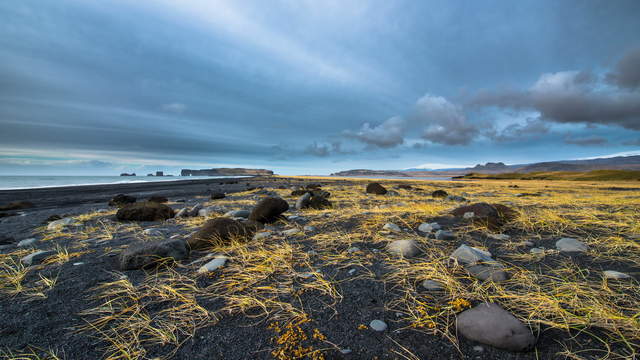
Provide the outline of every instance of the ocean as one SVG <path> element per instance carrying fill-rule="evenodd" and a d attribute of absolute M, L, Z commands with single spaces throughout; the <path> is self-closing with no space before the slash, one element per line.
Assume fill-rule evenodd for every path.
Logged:
<path fill-rule="evenodd" d="M 137 183 L 170 181 L 208 179 L 223 178 L 240 178 L 245 176 L 189 176 L 185 177 L 179 176 L 154 177 L 140 176 L 0 176 L 0 190 L 40 188 L 67 186 L 93 185 L 114 184 Z"/>

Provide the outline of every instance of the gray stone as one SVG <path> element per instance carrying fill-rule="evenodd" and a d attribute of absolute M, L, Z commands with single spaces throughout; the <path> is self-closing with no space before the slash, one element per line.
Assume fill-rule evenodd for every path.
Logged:
<path fill-rule="evenodd" d="M 350 349 L 341 349 L 340 352 L 341 354 L 346 355 L 350 354 L 353 351 Z"/>
<path fill-rule="evenodd" d="M 316 227 L 307 225 L 308 226 L 304 226 L 303 230 L 306 232 L 313 232 L 317 231 L 317 228 Z"/>
<path fill-rule="evenodd" d="M 545 253 L 545 249 L 541 248 L 531 248 L 530 251 L 531 254 L 540 255 Z"/>
<path fill-rule="evenodd" d="M 300 229 L 296 228 L 291 228 L 293 229 L 290 229 L 282 231 L 282 234 L 286 236 L 293 236 L 299 234 L 303 233 L 302 232 Z"/>
<path fill-rule="evenodd" d="M 162 263 L 168 260 L 174 261 L 184 259 L 188 254 L 188 250 L 185 242 L 180 239 L 165 240 L 141 243 L 132 245 L 123 251 L 120 256 L 120 266 L 122 270 L 128 270 L 141 268 Z"/>
<path fill-rule="evenodd" d="M 371 321 L 369 326 L 374 330 L 380 332 L 386 331 L 388 327 L 387 325 L 384 321 L 376 319 Z"/>
<path fill-rule="evenodd" d="M 455 240 L 456 238 L 455 234 L 452 232 L 444 230 L 438 230 L 435 234 L 435 238 L 439 240 Z"/>
<path fill-rule="evenodd" d="M 487 263 L 495 263 L 491 256 L 491 253 L 463 244 L 459 247 L 452 253 L 450 257 L 454 259 L 460 263 L 467 265 L 474 265 L 482 262 Z"/>
<path fill-rule="evenodd" d="M 463 202 L 467 201 L 467 199 L 461 196 L 453 195 L 448 195 L 445 199 L 445 200 L 450 201 Z"/>
<path fill-rule="evenodd" d="M 526 246 L 531 247 L 535 245 L 535 243 L 531 241 L 525 241 L 523 244 Z"/>
<path fill-rule="evenodd" d="M 26 247 L 31 246 L 37 243 L 37 239 L 35 238 L 29 238 L 27 239 L 22 240 L 16 245 L 19 247 Z"/>
<path fill-rule="evenodd" d="M 490 280 L 496 282 L 504 281 L 508 279 L 508 275 L 503 269 L 501 264 L 495 263 L 489 265 L 479 264 L 466 267 L 467 271 L 473 276 L 480 280 Z"/>
<path fill-rule="evenodd" d="M 444 288 L 443 284 L 437 281 L 426 279 L 421 283 L 422 287 L 426 289 L 426 290 L 435 291 L 443 290 Z"/>
<path fill-rule="evenodd" d="M 45 259 L 51 256 L 56 252 L 52 251 L 40 250 L 42 251 L 37 251 L 26 256 L 21 259 L 22 264 L 26 265 L 27 266 L 35 265 L 40 263 Z"/>
<path fill-rule="evenodd" d="M 395 224 L 392 223 L 388 223 L 383 226 L 383 230 L 385 230 L 395 232 L 401 232 L 401 230 L 399 226 Z"/>
<path fill-rule="evenodd" d="M 556 247 L 559 251 L 564 252 L 586 252 L 588 249 L 587 245 L 580 241 L 576 239 L 570 238 L 562 238 L 555 243 Z"/>
<path fill-rule="evenodd" d="M 347 253 L 351 253 L 349 254 L 355 253 L 360 251 L 360 248 L 354 246 L 347 248 Z"/>
<path fill-rule="evenodd" d="M 631 278 L 631 276 L 625 273 L 620 272 L 612 270 L 607 270 L 603 272 L 605 278 L 608 279 L 626 279 Z"/>
<path fill-rule="evenodd" d="M 467 212 L 463 214 L 463 218 L 466 219 L 473 219 L 475 217 L 475 213 L 473 212 Z"/>
<path fill-rule="evenodd" d="M 299 198 L 297 200 L 295 206 L 296 209 L 303 209 L 307 207 L 309 205 L 312 195 L 310 192 L 307 192 Z"/>
<path fill-rule="evenodd" d="M 416 241 L 412 239 L 406 239 L 404 240 L 396 240 L 388 244 L 387 250 L 392 253 L 404 257 L 411 257 L 415 256 L 421 252 Z"/>
<path fill-rule="evenodd" d="M 429 234 L 433 232 L 441 229 L 441 226 L 437 223 L 433 222 L 435 223 L 422 223 L 418 228 L 419 231 L 425 233 Z"/>
<path fill-rule="evenodd" d="M 53 221 L 48 224 L 47 229 L 48 230 L 56 230 L 63 227 L 68 226 L 77 222 L 78 221 L 73 218 L 69 217 Z"/>
<path fill-rule="evenodd" d="M 513 351 L 524 351 L 532 348 L 536 341 L 535 337 L 529 329 L 519 320 L 495 303 L 482 303 L 471 309 L 465 311 L 458 315 L 456 323 L 458 333 L 462 334 L 465 338 L 498 348 Z"/>
<path fill-rule="evenodd" d="M 151 228 L 150 229 L 146 229 L 142 232 L 147 236 L 152 237 L 163 237 L 164 235 L 164 233 L 159 229 Z"/>
<path fill-rule="evenodd" d="M 195 205 L 192 208 L 187 211 L 187 215 L 190 217 L 201 216 L 207 216 L 205 215 L 200 215 L 200 210 L 203 209 L 203 205 L 199 203 Z"/>
<path fill-rule="evenodd" d="M 224 214 L 225 217 L 235 217 L 248 218 L 250 214 L 250 211 L 248 210 L 233 210 L 235 211 L 230 211 Z"/>
<path fill-rule="evenodd" d="M 201 267 L 199 268 L 198 273 L 205 273 L 214 271 L 219 268 L 225 266 L 227 259 L 228 261 L 228 257 L 222 255 L 218 255 L 212 260 L 205 264 Z"/>
<path fill-rule="evenodd" d="M 510 236 L 506 234 L 487 234 L 488 237 L 495 240 L 502 241 L 506 241 L 510 240 Z"/>
<path fill-rule="evenodd" d="M 260 232 L 256 233 L 253 237 L 253 240 L 258 240 L 270 237 L 272 234 L 272 232 L 268 231 L 262 231 L 264 232 Z"/>
<path fill-rule="evenodd" d="M 356 269 L 351 269 L 348 271 L 348 275 L 352 276 L 354 273 L 355 275 Z"/>

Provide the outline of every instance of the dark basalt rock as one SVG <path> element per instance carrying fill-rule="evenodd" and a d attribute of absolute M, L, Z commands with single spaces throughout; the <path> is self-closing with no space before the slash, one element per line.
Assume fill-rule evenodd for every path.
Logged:
<path fill-rule="evenodd" d="M 184 259 L 188 255 L 189 251 L 184 241 L 180 239 L 169 239 L 160 241 L 135 244 L 126 249 L 120 256 L 119 261 L 121 270 L 129 270 L 138 269 L 172 263 L 178 260 Z"/>
<path fill-rule="evenodd" d="M 162 196 L 153 196 L 148 199 L 149 202 L 164 203 L 168 202 L 168 200 L 166 197 Z"/>
<path fill-rule="evenodd" d="M 274 197 L 268 197 L 261 200 L 255 207 L 249 216 L 249 220 L 255 221 L 263 223 L 271 223 L 276 221 L 280 218 L 281 214 L 289 209 L 289 204 L 284 200 L 280 198 Z"/>
<path fill-rule="evenodd" d="M 490 228 L 498 228 L 514 218 L 517 214 L 513 209 L 501 204 L 490 204 L 482 202 L 459 207 L 450 212 L 455 216 L 459 218 L 464 217 L 464 213 L 473 212 L 474 216 L 472 221 L 483 224 Z"/>
<path fill-rule="evenodd" d="M 34 207 L 34 204 L 28 201 L 15 201 L 3 206 L 0 206 L 0 211 L 18 210 L 30 208 Z"/>
<path fill-rule="evenodd" d="M 213 192 L 211 195 L 211 199 L 215 200 L 218 199 L 222 199 L 226 197 L 225 193 L 219 192 Z"/>
<path fill-rule="evenodd" d="M 414 188 L 411 185 L 407 184 L 401 184 L 397 186 L 398 189 L 411 190 Z"/>
<path fill-rule="evenodd" d="M 432 197 L 435 198 L 446 198 L 448 195 L 449 194 L 445 191 L 440 189 L 432 192 Z"/>
<path fill-rule="evenodd" d="M 245 240 L 251 237 L 261 225 L 250 222 L 244 223 L 225 217 L 218 217 L 207 221 L 200 229 L 187 240 L 187 245 L 192 249 L 199 249 L 209 247 L 229 244 L 234 239 L 241 239 Z"/>
<path fill-rule="evenodd" d="M 387 193 L 387 189 L 380 184 L 376 182 L 372 183 L 369 183 L 366 188 L 366 193 L 369 193 L 379 195 L 383 195 Z"/>
<path fill-rule="evenodd" d="M 292 191 L 291 196 L 299 196 L 303 195 L 308 192 L 308 190 L 302 189 L 297 189 Z"/>
<path fill-rule="evenodd" d="M 307 190 L 317 190 L 321 188 L 321 184 L 317 183 L 309 183 L 311 184 L 307 184 L 306 187 Z"/>
<path fill-rule="evenodd" d="M 108 205 L 111 206 L 121 207 L 128 204 L 134 203 L 136 202 L 136 198 L 135 197 L 123 194 L 120 194 L 115 196 L 109 201 Z"/>
<path fill-rule="evenodd" d="M 153 202 L 144 202 L 140 203 L 137 203 L 126 205 L 118 210 L 115 217 L 119 220 L 130 221 L 160 221 L 172 218 L 175 216 L 173 209 L 166 205 Z"/>

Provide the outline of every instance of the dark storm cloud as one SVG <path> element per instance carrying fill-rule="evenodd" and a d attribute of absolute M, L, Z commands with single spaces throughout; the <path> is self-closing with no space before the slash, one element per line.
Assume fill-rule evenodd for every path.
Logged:
<path fill-rule="evenodd" d="M 605 144 L 609 141 L 608 140 L 602 137 L 596 136 L 588 136 L 590 137 L 572 138 L 568 137 L 563 140 L 567 144 L 577 145 L 582 146 L 586 146 L 601 145 Z"/>
<path fill-rule="evenodd" d="M 620 87 L 634 89 L 640 88 L 640 48 L 629 50 L 617 63 L 613 71 L 607 74 L 607 80 L 615 84 Z"/>
<path fill-rule="evenodd" d="M 493 128 L 486 131 L 484 135 L 497 142 L 508 142 L 517 141 L 534 136 L 537 136 L 549 133 L 551 127 L 545 122 L 536 118 L 528 118 L 524 124 L 516 123 L 507 125 L 504 129 L 500 130 Z"/>

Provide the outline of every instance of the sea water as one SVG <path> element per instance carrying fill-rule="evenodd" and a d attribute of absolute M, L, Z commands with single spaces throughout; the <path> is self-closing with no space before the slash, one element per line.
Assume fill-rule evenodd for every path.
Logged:
<path fill-rule="evenodd" d="M 162 177 L 148 176 L 0 176 L 0 190 L 24 189 L 69 186 L 95 185 L 112 184 L 138 183 L 188 180 L 209 179 L 224 178 L 241 178 L 246 176 L 166 176 Z"/>

